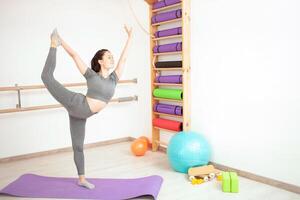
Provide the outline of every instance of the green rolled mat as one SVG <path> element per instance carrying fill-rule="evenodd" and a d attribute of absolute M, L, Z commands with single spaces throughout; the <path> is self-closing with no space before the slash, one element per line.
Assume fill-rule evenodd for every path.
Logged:
<path fill-rule="evenodd" d="M 153 94 L 155 97 L 164 98 L 180 100 L 183 98 L 183 94 L 182 89 L 168 89 L 160 88 L 156 88 L 155 90 L 154 88 Z"/>

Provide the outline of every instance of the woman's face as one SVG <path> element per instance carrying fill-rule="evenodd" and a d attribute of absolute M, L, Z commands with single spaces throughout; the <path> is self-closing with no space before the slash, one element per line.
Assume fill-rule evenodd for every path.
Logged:
<path fill-rule="evenodd" d="M 114 66 L 114 59 L 112 54 L 110 53 L 112 52 L 106 51 L 103 56 L 102 59 L 103 60 L 99 60 L 101 67 L 103 67 L 107 69 L 112 69 Z"/>

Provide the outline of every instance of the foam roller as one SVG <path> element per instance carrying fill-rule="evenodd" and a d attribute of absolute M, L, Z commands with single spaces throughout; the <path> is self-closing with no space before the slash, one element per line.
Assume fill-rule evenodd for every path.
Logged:
<path fill-rule="evenodd" d="M 183 97 L 183 93 L 181 89 L 170 89 L 160 88 L 156 88 L 155 90 L 154 88 L 153 94 L 155 97 L 162 98 L 172 99 L 181 100 Z"/>
<path fill-rule="evenodd" d="M 156 62 L 155 65 L 156 68 L 181 68 L 182 66 L 182 61 L 158 61 L 160 62 Z"/>
<path fill-rule="evenodd" d="M 178 43 L 173 43 L 161 45 L 157 45 L 153 48 L 153 52 L 156 53 L 170 52 L 181 51 L 182 49 L 182 42 L 176 42 Z"/>
<path fill-rule="evenodd" d="M 182 83 L 182 75 L 166 75 L 164 76 L 158 76 L 155 78 L 155 82 L 160 83 Z"/>
<path fill-rule="evenodd" d="M 152 24 L 161 22 L 170 20 L 180 18 L 182 17 L 182 10 L 180 9 L 176 9 L 178 10 L 173 10 L 168 12 L 164 12 L 153 16 L 151 19 Z"/>
<path fill-rule="evenodd" d="M 155 112 L 157 112 L 169 114 L 178 115 L 182 115 L 182 106 L 173 105 L 160 103 L 156 103 L 155 105 L 154 103 L 154 108 L 153 108 Z"/>
<path fill-rule="evenodd" d="M 172 5 L 178 3 L 182 1 L 180 0 L 161 0 L 163 1 L 159 1 L 155 3 L 154 3 L 152 8 L 155 9 L 157 9 Z"/>
<path fill-rule="evenodd" d="M 171 120 L 159 118 L 155 118 L 154 120 L 153 118 L 153 124 L 154 126 L 170 130 L 177 131 L 181 131 L 182 129 L 182 122 Z"/>
<path fill-rule="evenodd" d="M 178 35 L 182 34 L 182 27 L 177 27 L 175 28 L 174 28 L 162 30 L 155 32 L 155 36 L 156 38 L 170 36 L 174 35 Z"/>

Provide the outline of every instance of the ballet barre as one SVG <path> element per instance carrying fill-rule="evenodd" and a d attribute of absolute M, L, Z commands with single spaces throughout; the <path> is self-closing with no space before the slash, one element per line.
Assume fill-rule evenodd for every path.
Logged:
<path fill-rule="evenodd" d="M 12 91 L 27 90 L 38 89 L 42 89 L 46 87 L 43 84 L 39 85 L 32 85 L 24 86 L 20 86 L 17 84 L 14 85 L 16 86 L 8 87 L 0 87 L 0 92 L 3 91 Z M 63 86 L 68 87 L 73 87 L 86 86 L 86 83 L 65 83 L 67 84 L 62 84 Z M 131 83 L 137 83 L 137 79 L 135 78 L 136 79 L 126 80 L 120 80 L 119 79 L 118 84 Z"/>
<path fill-rule="evenodd" d="M 136 96 L 130 97 L 120 97 L 116 99 L 111 100 L 111 102 L 116 102 L 120 103 L 121 102 L 136 101 L 138 100 L 138 96 L 134 95 Z"/>
<path fill-rule="evenodd" d="M 16 91 L 17 93 L 18 100 L 18 104 L 16 104 L 16 108 L 0 109 L 0 114 L 7 113 L 18 112 L 31 111 L 36 110 L 49 109 L 63 107 L 61 104 L 57 104 L 43 105 L 38 106 L 22 107 L 21 104 L 21 90 L 25 90 L 42 89 L 46 88 L 43 84 L 39 85 L 31 85 L 23 86 L 16 84 L 14 85 L 16 86 L 6 87 L 0 87 L 0 92 L 11 91 Z M 139 97 L 135 96 L 123 97 L 116 98 L 109 101 L 109 103 L 119 103 L 131 101 L 137 101 Z M 65 87 L 74 87 L 87 86 L 86 82 L 84 83 L 69 83 L 61 84 Z M 136 84 L 138 79 L 134 78 L 136 79 L 126 80 L 120 80 L 119 79 L 118 84 L 128 84 L 132 83 Z"/>

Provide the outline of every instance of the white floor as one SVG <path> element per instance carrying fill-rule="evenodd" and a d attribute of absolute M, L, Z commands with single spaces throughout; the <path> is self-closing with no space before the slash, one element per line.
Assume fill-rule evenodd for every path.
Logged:
<path fill-rule="evenodd" d="M 148 151 L 144 157 L 136 157 L 131 154 L 130 149 L 130 142 L 125 142 L 116 144 L 88 149 L 85 149 L 86 173 L 86 177 L 101 178 L 133 178 L 151 175 L 159 175 L 163 177 L 164 181 L 158 197 L 159 200 L 224 200 L 228 199 L 252 200 L 268 199 L 275 200 L 300 200 L 300 195 L 246 179 L 239 176 L 240 186 L 240 193 L 224 193 L 222 192 L 220 183 L 215 180 L 210 182 L 199 185 L 191 185 L 185 174 L 174 172 L 169 166 L 166 154 L 161 152 L 154 152 Z M 24 173 L 34 173 L 39 175 L 69 177 L 76 177 L 76 173 L 75 166 L 73 162 L 73 152 L 63 153 L 25 160 L 17 161 L 9 163 L 0 164 L 0 189 Z M 4 196 L 0 196 L 0 199 L 29 199 Z"/>

